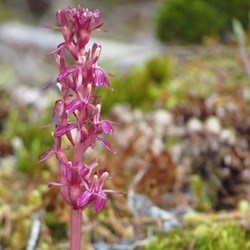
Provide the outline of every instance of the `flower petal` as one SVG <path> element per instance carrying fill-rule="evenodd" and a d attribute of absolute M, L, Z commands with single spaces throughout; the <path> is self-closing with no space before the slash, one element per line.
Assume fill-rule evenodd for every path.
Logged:
<path fill-rule="evenodd" d="M 54 78 L 48 82 L 44 84 L 43 88 L 41 89 L 46 90 L 50 87 L 55 83 L 57 78 L 56 77 Z"/>
<path fill-rule="evenodd" d="M 92 201 L 93 197 L 93 194 L 92 193 L 88 191 L 85 191 L 79 195 L 77 199 L 77 206 L 78 206 L 82 209 L 86 208 Z"/>
<path fill-rule="evenodd" d="M 107 198 L 105 194 L 103 193 L 101 194 L 96 196 L 94 203 L 94 210 L 97 212 L 101 211 L 105 206 L 106 204 Z"/>
<path fill-rule="evenodd" d="M 111 89 L 111 87 L 109 83 L 109 81 L 104 72 L 100 67 L 96 67 L 95 69 L 94 78 L 94 82 L 95 86 L 99 87 L 100 86 L 104 85 L 108 88 Z"/>
<path fill-rule="evenodd" d="M 106 193 L 117 194 L 121 194 L 125 195 L 126 193 L 127 192 L 113 190 L 109 189 L 103 189 L 102 191 Z"/>
<path fill-rule="evenodd" d="M 48 181 L 50 182 L 46 182 L 48 183 L 48 187 L 56 186 L 61 187 L 63 184 L 56 182 L 52 181 Z"/>
<path fill-rule="evenodd" d="M 65 154 L 61 151 L 57 151 L 56 154 L 57 159 L 63 164 L 67 164 L 68 160 Z"/>
<path fill-rule="evenodd" d="M 88 165 L 91 172 L 98 164 L 98 158 L 93 159 Z"/>
<path fill-rule="evenodd" d="M 84 178 L 89 174 L 90 170 L 88 166 L 89 165 L 84 164 L 80 162 L 77 164 L 77 166 L 79 170 L 78 169 L 79 173 L 79 176 L 82 178 Z"/>
<path fill-rule="evenodd" d="M 55 150 L 54 146 L 52 146 L 50 147 L 40 155 L 38 159 L 39 159 L 37 162 L 38 164 L 43 162 L 50 158 L 51 156 L 55 154 Z"/>
<path fill-rule="evenodd" d="M 69 161 L 65 166 L 65 173 L 64 171 L 66 180 L 70 186 L 72 176 L 71 172 L 72 168 L 72 162 Z"/>
<path fill-rule="evenodd" d="M 58 45 L 57 49 L 55 49 L 55 50 L 48 53 L 46 54 L 50 56 L 51 55 L 55 55 L 53 54 L 59 53 L 63 50 L 65 49 L 65 43 L 62 43 Z"/>
<path fill-rule="evenodd" d="M 67 114 L 74 112 L 79 106 L 83 104 L 83 103 L 82 101 L 77 99 L 78 100 L 74 100 L 69 103 L 66 109 L 66 113 L 69 113 Z"/>
<path fill-rule="evenodd" d="M 115 154 L 116 152 L 108 142 L 108 141 L 102 138 L 98 137 L 97 136 L 97 140 L 101 142 L 109 151 Z"/>
<path fill-rule="evenodd" d="M 71 130 L 76 128 L 77 126 L 77 124 L 69 124 L 61 128 L 56 131 L 55 130 L 55 135 L 57 136 L 61 136 L 65 134 Z"/>
<path fill-rule="evenodd" d="M 112 134 L 114 130 L 110 123 L 107 121 L 103 121 L 101 122 L 100 123 L 100 124 L 102 128 L 104 133 L 107 134 L 111 135 Z"/>
<path fill-rule="evenodd" d="M 59 82 L 61 81 L 70 74 L 78 70 L 77 69 L 76 67 L 69 67 L 67 68 L 60 73 L 57 78 L 58 83 Z"/>

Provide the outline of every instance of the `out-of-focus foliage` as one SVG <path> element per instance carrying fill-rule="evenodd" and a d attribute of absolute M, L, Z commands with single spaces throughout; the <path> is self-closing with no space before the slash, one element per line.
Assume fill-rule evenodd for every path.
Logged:
<path fill-rule="evenodd" d="M 249 25 L 249 17 L 250 5 L 250 1 L 246 0 L 219 0 L 221 1 L 213 0 L 202 0 L 206 2 L 215 9 L 219 11 L 220 15 L 224 15 L 228 24 L 230 24 L 233 19 L 233 18 L 237 18 L 243 25 L 243 27 L 248 28 L 250 28 Z"/>
<path fill-rule="evenodd" d="M 64 222 L 58 221 L 58 217 L 57 219 L 53 214 L 48 212 L 45 216 L 44 218 L 45 222 L 49 229 L 51 234 L 53 235 L 53 241 L 55 242 L 59 242 L 63 240 L 67 237 L 67 230 L 68 228 L 66 222 Z"/>
<path fill-rule="evenodd" d="M 177 63 L 175 69 L 175 77 L 172 78 L 168 86 L 168 97 L 166 100 L 166 106 L 169 108 L 183 104 L 183 108 L 188 107 L 183 103 L 189 99 L 192 103 L 192 97 L 198 97 L 205 98 L 210 95 L 223 93 L 226 95 L 236 93 L 237 88 L 239 91 L 239 86 L 248 86 L 248 79 L 241 64 L 237 58 L 233 53 L 229 53 L 225 50 L 222 49 L 219 55 L 215 53 L 216 54 L 205 55 L 200 57 L 194 58 L 183 66 L 181 63 Z"/>
<path fill-rule="evenodd" d="M 193 0 L 189 1 L 181 0 L 164 0 L 156 15 L 156 32 L 159 39 L 164 42 L 173 41 L 179 41 L 187 43 L 192 43 L 190 42 L 198 43 L 202 42 L 204 38 L 211 36 L 226 36 L 222 39 L 226 39 L 227 34 L 230 30 L 232 18 L 236 18 L 242 23 L 245 28 L 247 28 L 249 24 L 249 18 L 250 2 L 247 0 L 223 0 L 219 1 L 215 0 Z"/>
<path fill-rule="evenodd" d="M 194 58 L 186 62 L 169 57 L 156 57 L 151 59 L 142 65 L 134 68 L 125 75 L 120 77 L 115 77 L 111 78 L 111 85 L 115 90 L 111 93 L 105 90 L 96 94 L 102 96 L 104 112 L 108 113 L 113 105 L 124 103 L 128 104 L 133 108 L 140 108 L 146 110 L 152 110 L 157 107 L 166 108 L 170 108 L 174 107 L 178 104 L 182 104 L 192 96 L 204 98 L 218 91 L 234 93 L 238 88 L 239 84 L 244 86 L 248 84 L 247 77 L 237 57 L 235 57 L 234 53 L 230 53 L 222 48 L 219 54 L 215 53 L 208 54 L 209 52 Z M 202 53 L 197 49 L 196 54 Z"/>
<path fill-rule="evenodd" d="M 209 200 L 208 191 L 204 189 L 206 188 L 203 186 L 205 186 L 201 177 L 197 174 L 196 174 L 191 177 L 191 183 L 192 191 L 194 195 L 196 202 L 197 206 L 196 204 L 198 210 L 206 211 L 211 209 L 212 207 L 212 202 Z"/>
<path fill-rule="evenodd" d="M 47 114 L 43 114 L 38 120 L 33 118 L 32 118 L 32 110 L 20 106 L 12 109 L 7 118 L 4 125 L 5 129 L 4 131 L 6 139 L 13 144 L 17 158 L 16 167 L 19 171 L 30 174 L 35 173 L 36 169 L 38 157 L 44 150 L 50 146 L 52 142 L 52 138 L 50 133 L 48 129 L 41 129 L 40 127 L 43 125 L 49 124 L 49 118 Z"/>
<path fill-rule="evenodd" d="M 223 25 L 224 21 L 224 17 L 219 12 L 204 1 L 196 0 L 192 0 L 187 2 L 183 0 L 163 0 L 163 5 L 159 10 L 157 14 L 157 28 L 156 30 L 158 38 L 162 41 L 181 41 L 189 43 L 194 42 L 203 42 L 204 37 L 217 35 Z"/>
<path fill-rule="evenodd" d="M 164 57 L 154 58 L 120 78 L 111 79 L 115 96 L 103 93 L 105 111 L 109 110 L 115 103 L 131 104 L 132 109 L 122 105 L 112 108 L 112 119 L 121 124 L 115 128 L 112 144 L 118 153 L 113 157 L 100 146 L 97 153 L 103 166 L 109 166 L 112 174 L 112 183 L 108 183 L 106 188 L 127 191 L 127 195 L 119 195 L 111 197 L 106 210 L 97 215 L 90 210 L 84 210 L 83 237 L 83 246 L 91 248 L 93 242 L 117 243 L 139 241 L 138 235 L 147 239 L 148 228 L 153 228 L 153 236 L 156 240 L 148 245 L 146 249 L 207 249 L 232 250 L 249 248 L 249 205 L 247 199 L 249 192 L 250 99 L 249 82 L 235 49 L 217 47 L 216 51 L 209 49 L 189 51 L 188 57 L 182 56 L 172 59 Z M 21 250 L 26 247 L 34 224 L 33 216 L 37 215 L 41 224 L 37 246 L 40 250 L 59 249 L 67 249 L 69 213 L 69 208 L 61 198 L 59 189 L 55 187 L 48 188 L 46 182 L 58 180 L 58 170 L 55 156 L 42 165 L 36 165 L 37 156 L 52 144 L 51 140 L 50 129 L 39 129 L 40 125 L 51 123 L 51 111 L 40 113 L 30 104 L 19 104 L 17 98 L 11 99 L 13 91 L 8 90 L 9 95 L 4 91 L 0 91 L 0 244 L 3 249 Z M 156 206 L 174 217 L 187 209 L 204 211 L 199 217 L 190 215 L 184 218 L 178 215 L 179 229 L 173 230 L 171 222 L 139 213 L 131 198 L 131 190 L 147 198 Z M 222 218 L 217 218 L 220 209 L 229 209 L 234 211 L 224 213 Z M 86 161 L 95 157 L 90 150 L 86 156 Z M 140 180 L 136 179 L 141 170 L 145 171 Z M 142 210 L 148 210 L 142 200 Z M 228 220 L 236 224 L 220 223 Z M 215 123 L 208 125 L 212 118 Z"/>
<path fill-rule="evenodd" d="M 1 1 L 0 4 L 0 23 L 4 21 L 13 20 L 13 19 L 17 19 L 19 15 L 17 11 L 18 10 L 14 10 L 7 5 L 4 1 Z"/>
<path fill-rule="evenodd" d="M 111 86 L 115 89 L 112 93 L 105 91 L 97 93 L 102 96 L 103 104 L 104 111 L 109 111 L 111 107 L 115 104 L 122 103 L 128 103 L 132 108 L 153 109 L 152 103 L 154 99 L 155 101 L 160 95 L 164 95 L 163 87 L 168 84 L 171 74 L 171 63 L 168 57 L 163 56 L 158 58 L 153 58 L 148 61 L 144 64 L 136 67 L 124 76 L 111 78 Z"/>

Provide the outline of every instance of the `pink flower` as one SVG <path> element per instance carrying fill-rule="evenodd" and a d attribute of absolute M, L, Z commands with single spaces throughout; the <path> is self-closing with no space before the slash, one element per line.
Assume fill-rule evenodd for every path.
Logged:
<path fill-rule="evenodd" d="M 48 159 L 54 154 L 57 158 L 59 163 L 60 179 L 60 183 L 52 182 L 49 183 L 50 186 L 59 186 L 62 194 L 66 202 L 72 206 L 74 210 L 83 209 L 92 204 L 96 212 L 102 210 L 107 202 L 107 193 L 117 193 L 116 191 L 102 189 L 109 176 L 109 172 L 104 168 L 97 170 L 93 173 L 93 169 L 97 166 L 97 158 L 88 164 L 82 162 L 83 155 L 87 148 L 93 148 L 98 141 L 102 143 L 110 151 L 115 152 L 107 140 L 101 137 L 102 133 L 109 135 L 113 134 L 112 121 L 101 120 L 101 103 L 99 99 L 95 94 L 95 90 L 100 87 L 104 86 L 111 89 L 105 70 L 98 65 L 98 61 L 101 53 L 101 47 L 95 43 L 90 47 L 92 49 L 85 49 L 92 31 L 99 29 L 101 27 L 99 10 L 93 12 L 79 6 L 76 8 L 69 7 L 63 10 L 58 11 L 56 15 L 56 19 L 61 30 L 64 40 L 54 51 L 48 54 L 54 56 L 59 72 L 57 76 L 52 80 L 50 85 L 56 81 L 62 94 L 61 99 L 55 102 L 53 114 L 55 128 L 53 133 L 54 139 L 54 145 L 45 151 L 39 158 L 39 163 Z M 70 143 L 73 150 L 73 157 L 70 161 L 64 152 L 63 142 L 62 137 L 66 137 Z M 69 54 L 72 58 L 71 63 L 68 59 Z"/>
<path fill-rule="evenodd" d="M 94 175 L 92 179 L 90 179 L 90 180 L 88 188 L 78 196 L 77 201 L 77 206 L 78 206 L 82 209 L 86 208 L 88 206 L 93 202 L 94 210 L 97 212 L 101 211 L 104 207 L 106 203 L 107 199 L 107 197 L 106 193 L 111 193 L 109 192 L 117 193 L 119 193 L 118 192 L 110 190 L 104 190 L 103 187 L 104 184 L 109 175 L 105 168 L 104 168 L 94 173 Z"/>
<path fill-rule="evenodd" d="M 108 88 L 110 89 L 111 88 L 108 80 L 104 72 L 101 67 L 97 67 L 99 66 L 95 67 L 94 72 L 94 83 L 96 87 L 104 85 Z"/>

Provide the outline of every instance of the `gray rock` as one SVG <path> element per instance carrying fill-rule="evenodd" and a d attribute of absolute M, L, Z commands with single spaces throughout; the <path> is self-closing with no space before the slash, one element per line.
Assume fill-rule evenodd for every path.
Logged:
<path fill-rule="evenodd" d="M 168 126 L 172 124 L 173 122 L 173 118 L 172 114 L 167 111 L 162 109 L 160 109 L 156 110 L 153 114 L 153 117 L 152 117 L 154 121 L 154 123 L 158 124 L 162 126 Z"/>
<path fill-rule="evenodd" d="M 39 49 L 42 51 L 47 52 L 55 49 L 63 40 L 62 35 L 51 30 L 14 22 L 9 23 L 5 23 L 0 25 L 0 42 L 8 45 L 14 47 L 30 49 Z M 137 64 L 143 62 L 152 56 L 160 53 L 160 49 L 157 47 L 152 48 L 147 45 L 124 43 L 106 39 L 92 38 L 89 44 L 96 43 L 102 45 L 102 52 L 101 59 L 113 65 L 117 66 L 124 71 L 124 67 L 127 68 Z"/>
<path fill-rule="evenodd" d="M 108 244 L 104 242 L 100 242 L 98 243 L 94 243 L 93 245 L 93 249 L 96 250 L 111 250 L 111 246 Z"/>
<path fill-rule="evenodd" d="M 160 218 L 164 220 L 175 220 L 175 218 L 172 212 L 167 211 L 155 206 L 152 206 L 149 211 L 149 215 L 154 218 Z"/>
<path fill-rule="evenodd" d="M 176 220 L 171 220 L 169 221 L 164 221 L 163 223 L 163 227 L 164 231 L 169 231 L 173 229 L 179 228 L 183 225 L 181 223 Z"/>
<path fill-rule="evenodd" d="M 219 117 L 214 116 L 210 116 L 205 122 L 205 126 L 208 131 L 215 134 L 220 134 L 220 133 L 222 129 L 221 123 L 219 119 L 217 118 Z"/>
<path fill-rule="evenodd" d="M 192 119 L 191 117 L 187 123 L 187 130 L 190 132 L 199 132 L 203 130 L 203 126 L 202 122 L 198 119 L 194 117 Z"/>
<path fill-rule="evenodd" d="M 131 110 L 129 106 L 127 105 L 116 105 L 112 107 L 111 114 L 116 118 L 118 122 L 122 123 L 129 124 L 133 121 L 133 118 Z"/>
<path fill-rule="evenodd" d="M 133 197 L 133 202 L 132 200 L 133 205 L 133 209 L 135 210 L 138 215 L 142 215 L 151 216 L 151 209 L 153 205 L 152 204 L 152 203 L 148 197 L 144 195 L 139 194 L 135 194 Z"/>

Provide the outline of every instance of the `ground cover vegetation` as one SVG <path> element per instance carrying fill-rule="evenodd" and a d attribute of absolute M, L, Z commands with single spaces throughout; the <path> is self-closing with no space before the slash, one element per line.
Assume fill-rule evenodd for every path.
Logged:
<path fill-rule="evenodd" d="M 199 43 L 203 42 L 209 37 L 214 37 L 225 42 L 229 42 L 230 38 L 231 25 L 233 18 L 236 18 L 243 24 L 244 28 L 249 29 L 249 20 L 250 2 L 246 0 L 224 0 L 220 1 L 198 0 L 192 0 L 187 3 L 185 0 L 164 0 L 157 13 L 156 17 L 157 21 L 156 26 L 156 34 L 159 39 L 164 42 L 170 42 Z"/>
<path fill-rule="evenodd" d="M 105 101 L 103 106 L 120 125 L 116 127 L 117 133 L 112 142 L 118 153 L 111 161 L 109 154 L 99 147 L 100 161 L 111 166 L 113 183 L 109 188 L 127 191 L 128 196 L 112 198 L 106 210 L 96 216 L 90 209 L 84 212 L 84 241 L 91 250 L 91 244 L 98 242 L 113 244 L 125 239 L 129 242 L 140 242 L 137 235 L 143 235 L 147 242 L 142 242 L 145 249 L 186 249 L 214 249 L 215 245 L 223 249 L 249 249 L 248 193 L 250 160 L 249 151 L 250 140 L 249 135 L 250 124 L 249 119 L 250 102 L 249 97 L 249 83 L 236 50 L 226 54 L 222 47 L 220 52 L 204 54 L 186 60 L 166 57 L 154 58 L 120 78 L 113 79 L 113 84 L 122 91 L 122 96 L 113 94 L 113 99 L 100 92 Z M 48 188 L 45 183 L 57 177 L 56 160 L 52 157 L 48 162 L 34 168 L 38 154 L 50 144 L 52 139 L 47 131 L 41 130 L 37 124 L 46 124 L 51 117 L 36 114 L 34 105 L 28 106 L 13 99 L 10 91 L 2 89 L 1 96 L 1 140 L 0 147 L 1 153 L 0 186 L 1 196 L 0 217 L 1 225 L 0 238 L 1 246 L 7 249 L 23 249 L 27 244 L 35 218 L 39 218 L 41 225 L 37 242 L 39 249 L 63 249 L 67 246 L 65 238 L 68 234 L 68 208 L 58 194 L 57 188 Z M 181 207 L 185 216 L 177 217 L 180 223 L 175 230 L 166 230 L 162 218 L 158 219 L 145 214 L 132 203 L 131 208 L 131 192 L 148 197 L 153 205 L 167 211 L 176 211 Z M 131 97 L 131 88 L 127 85 L 138 82 L 136 89 L 137 98 Z M 135 184 L 135 173 L 141 172 L 143 168 L 145 172 L 139 181 Z M 147 236 L 149 228 L 153 230 L 152 237 Z M 11 183 L 11 193 L 7 186 Z M 154 68 L 153 65 L 162 65 Z"/>
<path fill-rule="evenodd" d="M 152 58 L 121 76 L 111 77 L 112 93 L 100 90 L 98 94 L 103 101 L 102 109 L 107 117 L 115 121 L 115 133 L 111 143 L 117 153 L 114 157 L 101 146 L 97 146 L 97 153 L 101 165 L 108 165 L 112 173 L 112 181 L 107 184 L 106 189 L 126 191 L 126 196 L 111 197 L 107 204 L 107 208 L 98 214 L 94 213 L 92 209 L 86 209 L 83 214 L 83 249 L 150 249 L 231 250 L 250 250 L 250 207 L 249 203 L 250 165 L 250 89 L 249 78 L 236 41 L 231 39 L 230 45 L 192 48 L 187 56 L 173 54 Z M 56 187 L 48 187 L 47 183 L 58 178 L 56 159 L 52 157 L 47 161 L 37 166 L 37 160 L 40 153 L 52 144 L 51 127 L 41 128 L 41 124 L 48 124 L 52 118 L 49 111 L 58 97 L 55 91 L 45 106 L 41 105 L 44 93 L 40 92 L 39 98 L 33 98 L 33 102 L 27 102 L 33 92 L 24 91 L 18 92 L 21 87 L 13 89 L 2 83 L 0 87 L 0 248 L 20 250 L 34 246 L 42 250 L 53 249 L 57 250 L 68 249 L 70 211 Z M 162 25 L 171 34 L 175 27 L 182 29 L 182 33 L 174 32 L 170 39 L 188 42 L 201 42 L 206 35 L 218 36 L 230 25 L 232 17 L 237 17 L 247 30 L 247 17 L 248 1 L 221 1 L 205 1 L 192 0 L 189 5 L 184 5 L 181 0 L 168 0 L 171 11 L 162 8 L 158 14 L 158 21 L 164 22 L 160 19 L 161 11 L 176 16 L 169 29 Z M 175 24 L 180 20 L 176 12 L 177 7 L 183 10 L 189 8 L 188 14 L 201 20 L 198 28 L 192 22 L 186 26 Z M 11 65 L 1 60 L 0 67 L 4 81 L 8 82 L 9 75 L 13 73 Z M 87 162 L 95 156 L 90 151 L 83 157 Z M 203 22 L 202 18 L 208 18 L 214 14 L 214 20 L 209 19 Z M 190 34 L 184 34 L 190 27 L 194 27 Z M 70 148 L 66 153 L 70 157 L 73 152 Z M 199 14 L 205 10 L 208 16 Z M 208 24 L 217 28 L 206 28 Z M 210 33 L 201 33 L 207 29 Z M 245 51 L 248 55 L 248 44 Z"/>

